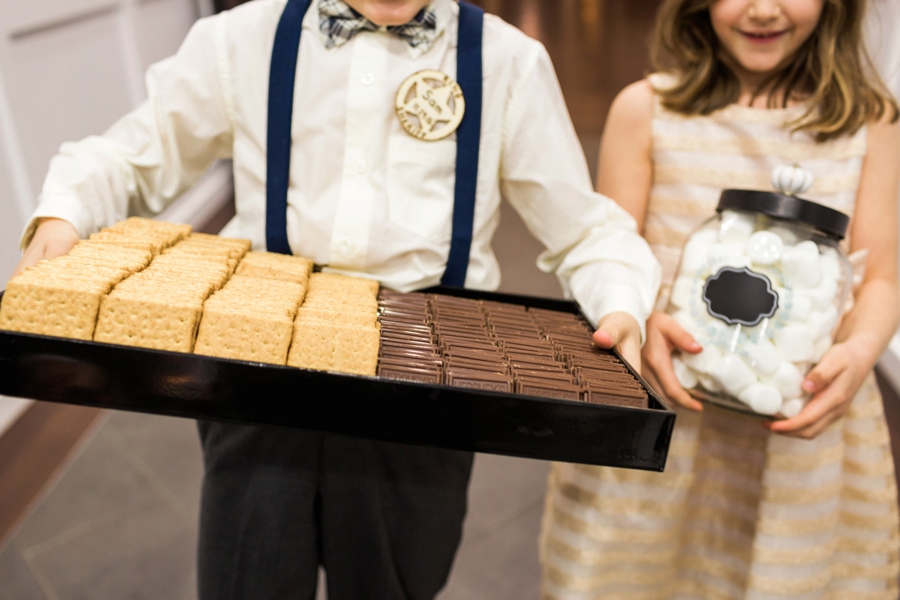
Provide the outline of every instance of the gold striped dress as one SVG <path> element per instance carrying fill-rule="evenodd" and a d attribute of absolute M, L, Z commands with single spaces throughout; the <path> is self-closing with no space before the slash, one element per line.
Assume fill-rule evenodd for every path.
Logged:
<path fill-rule="evenodd" d="M 679 410 L 665 474 L 555 463 L 550 476 L 540 542 L 544 599 L 665 600 L 738 600 L 812 599 L 897 600 L 900 570 L 897 495 L 888 432 L 874 375 L 868 376 L 846 416 L 812 441 L 771 434 L 754 418 L 706 406 L 702 414 Z M 694 228 L 713 214 L 722 188 L 771 189 L 770 174 L 776 165 L 798 163 L 813 173 L 816 181 L 806 197 L 852 215 L 866 143 L 865 129 L 850 137 L 816 145 L 807 134 L 789 134 L 782 124 L 802 114 L 802 107 L 769 110 L 732 106 L 705 117 L 683 117 L 656 106 L 652 127 L 654 175 L 645 234 L 663 266 L 664 284 L 657 307 L 664 309 L 683 243 Z"/>

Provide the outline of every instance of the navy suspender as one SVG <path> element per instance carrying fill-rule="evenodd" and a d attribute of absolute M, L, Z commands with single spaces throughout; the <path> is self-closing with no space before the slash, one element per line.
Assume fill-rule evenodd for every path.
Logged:
<path fill-rule="evenodd" d="M 468 3 L 460 2 L 459 26 L 457 54 L 457 79 L 466 101 L 466 112 L 457 130 L 456 176 L 451 245 L 446 269 L 441 281 L 443 285 L 464 287 L 469 260 L 473 231 L 481 130 L 482 106 L 483 62 L 482 57 L 483 19 L 484 11 Z"/>
<path fill-rule="evenodd" d="M 276 31 L 270 68 L 267 133 L 266 232 L 267 251 L 291 255 L 287 233 L 287 200 L 292 140 L 291 132 L 296 69 L 303 18 L 312 0 L 289 0 L 282 14 Z"/>
<path fill-rule="evenodd" d="M 451 246 L 442 284 L 460 287 L 464 286 L 472 241 L 481 129 L 483 63 L 482 58 L 483 10 L 465 2 L 460 2 L 457 69 L 457 79 L 466 100 L 466 113 L 457 131 L 456 181 L 455 188 Z M 289 185 L 291 146 L 291 129 L 296 68 L 303 20 L 312 0 L 288 0 L 277 27 L 270 70 L 267 134 L 266 234 L 267 250 L 290 255 L 287 232 L 287 196 Z"/>

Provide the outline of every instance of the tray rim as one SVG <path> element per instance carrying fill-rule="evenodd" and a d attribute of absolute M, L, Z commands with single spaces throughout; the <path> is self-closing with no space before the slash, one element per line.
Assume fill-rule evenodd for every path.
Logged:
<path fill-rule="evenodd" d="M 480 423 L 474 424 L 462 441 L 478 447 L 458 447 L 463 449 L 547 460 L 560 460 L 659 471 L 665 467 L 676 413 L 630 365 L 622 359 L 629 371 L 638 378 L 652 399 L 648 408 L 600 405 L 585 402 L 406 381 L 380 377 L 311 370 L 287 366 L 136 347 L 28 333 L 0 331 L 0 338 L 15 344 L 19 340 L 33 347 L 49 344 L 57 353 L 50 353 L 53 357 L 75 359 L 88 348 L 90 356 L 111 357 L 123 351 L 128 361 L 140 361 L 142 357 L 153 357 L 154 362 L 179 361 L 194 367 L 226 365 L 225 379 L 235 373 L 263 378 L 268 373 L 279 373 L 275 379 L 308 382 L 314 385 L 372 390 L 382 395 L 398 392 L 413 398 L 436 397 L 466 399 L 466 404 L 459 409 L 461 414 L 477 414 L 469 403 L 482 399 L 490 403 L 490 410 L 505 408 L 527 417 L 557 411 L 564 423 L 577 422 L 581 419 L 623 419 L 629 423 L 641 423 L 655 429 L 657 437 L 648 458 L 634 454 L 618 454 L 599 462 L 597 457 L 578 460 L 537 455 L 546 448 L 537 444 L 534 453 L 503 441 L 494 443 L 480 428 Z M 34 398 L 41 401 L 61 402 L 151 414 L 177 416 L 187 418 L 297 428 L 303 429 L 303 425 L 283 425 L 265 420 L 284 406 L 253 414 L 257 420 L 224 417 L 230 407 L 205 414 L 181 397 L 159 407 L 147 407 L 135 393 L 127 398 L 132 404 L 85 400 Z M 576 302 L 571 301 L 455 288 L 437 287 L 419 291 L 516 303 L 583 315 Z M 451 447 L 440 441 L 442 433 L 438 432 L 434 445 L 424 441 L 406 441 L 412 444 Z M 345 433 L 373 439 L 403 440 L 356 433 Z M 311 429 L 341 434 L 340 430 Z M 321 415 L 312 415 L 311 421 L 321 420 Z M 436 414 L 445 408 L 432 406 Z"/>
<path fill-rule="evenodd" d="M 371 381 L 384 381 L 407 384 L 421 387 L 455 391 L 464 390 L 469 394 L 502 397 L 513 397 L 566 405 L 574 403 L 596 408 L 618 408 L 631 411 L 649 411 L 675 414 L 675 412 L 629 362 L 614 348 L 610 350 L 642 385 L 650 397 L 659 404 L 658 408 L 640 408 L 597 404 L 507 392 L 500 392 L 459 387 L 442 384 L 431 384 L 371 376 L 310 369 L 305 368 L 196 354 L 93 341 L 5 330 L 0 329 L 0 335 L 26 336 L 56 343 L 66 343 L 124 349 L 135 352 L 146 352 L 168 356 L 188 356 L 255 367 L 303 371 L 341 377 L 348 377 Z M 563 300 L 524 295 L 500 293 L 447 286 L 433 286 L 412 293 L 428 293 L 449 295 L 479 299 L 485 294 L 491 295 L 491 301 L 504 302 L 501 298 L 521 300 L 521 304 L 532 302 L 544 304 L 555 304 L 565 311 L 580 315 L 595 330 L 589 319 L 585 316 L 579 304 L 573 300 Z M 0 304 L 5 291 L 0 290 Z"/>

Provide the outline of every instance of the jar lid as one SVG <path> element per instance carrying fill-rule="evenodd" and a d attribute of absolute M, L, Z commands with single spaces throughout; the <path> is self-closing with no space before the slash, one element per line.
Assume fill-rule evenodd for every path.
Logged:
<path fill-rule="evenodd" d="M 839 240 L 845 237 L 850 219 L 846 214 L 815 202 L 775 192 L 737 189 L 725 189 L 721 194 L 717 209 L 717 213 L 726 210 L 741 210 L 761 213 L 772 217 L 798 221 L 812 226 L 818 230 Z"/>

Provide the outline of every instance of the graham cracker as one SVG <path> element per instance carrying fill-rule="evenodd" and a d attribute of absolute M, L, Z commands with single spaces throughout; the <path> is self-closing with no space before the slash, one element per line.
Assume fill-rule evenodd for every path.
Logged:
<path fill-rule="evenodd" d="M 201 320 L 194 352 L 203 355 L 282 365 L 286 364 L 292 333 L 292 321 L 288 316 L 267 315 L 221 310 L 206 304 Z"/>
<path fill-rule="evenodd" d="M 140 296 L 123 293 L 117 293 L 115 290 L 102 300 L 93 341 L 188 353 L 192 351 L 195 335 L 202 311 L 202 303 L 181 298 Z"/>
<path fill-rule="evenodd" d="M 362 327 L 374 327 L 377 320 L 377 312 L 369 311 L 345 311 L 334 309 L 311 307 L 305 303 L 297 311 L 298 318 L 302 317 L 309 320 L 337 323 Z"/>
<path fill-rule="evenodd" d="M 308 321 L 300 320 L 295 322 L 292 341 L 288 357 L 287 364 L 295 367 L 319 370 L 331 370 L 334 362 L 334 340 L 337 334 L 338 325 L 319 321 Z"/>
<path fill-rule="evenodd" d="M 16 277 L 9 281 L 0 306 L 0 329 L 84 340 L 92 339 L 101 299 L 108 287 L 101 284 L 69 280 L 29 280 L 23 277 Z"/>
<path fill-rule="evenodd" d="M 375 327 L 357 327 L 346 325 L 336 329 L 335 345 L 331 370 L 347 373 L 374 376 L 376 372 L 380 343 L 380 330 Z"/>
<path fill-rule="evenodd" d="M 256 264 L 252 262 L 242 261 L 238 266 L 235 272 L 236 275 L 267 279 L 274 279 L 301 283 L 305 285 L 308 279 L 308 271 L 299 269 L 285 269 L 275 265 Z"/>
<path fill-rule="evenodd" d="M 362 375 L 375 375 L 380 343 L 380 333 L 378 327 L 363 327 L 316 320 L 299 316 L 294 325 L 294 333 L 288 359 L 288 365 L 303 368 L 334 371 Z"/>

